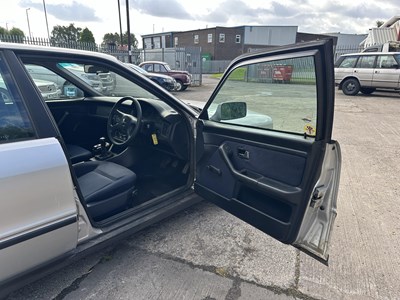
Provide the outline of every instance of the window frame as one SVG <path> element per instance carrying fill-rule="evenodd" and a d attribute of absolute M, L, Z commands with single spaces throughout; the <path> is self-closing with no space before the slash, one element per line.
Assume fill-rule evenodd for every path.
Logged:
<path fill-rule="evenodd" d="M 240 34 L 236 34 L 235 39 L 235 43 L 239 44 L 240 42 L 241 44 L 241 35 Z"/>
<path fill-rule="evenodd" d="M 198 34 L 194 34 L 194 44 L 199 44 L 199 35 Z"/>
<path fill-rule="evenodd" d="M 313 58 L 313 65 L 315 77 L 315 81 L 313 85 L 315 89 L 314 99 L 314 103 L 315 107 L 313 113 L 315 115 L 315 119 L 312 123 L 315 131 L 313 135 L 306 134 L 301 131 L 294 131 L 284 128 L 267 128 L 255 126 L 251 124 L 235 123 L 235 120 L 231 121 L 224 120 L 220 121 L 211 120 L 212 115 L 209 115 L 209 108 L 214 104 L 218 104 L 222 102 L 215 102 L 219 94 L 224 87 L 232 73 L 239 68 L 248 66 L 253 65 L 255 66 L 260 63 L 264 63 L 275 62 L 272 60 L 264 60 L 266 61 L 258 60 L 254 60 L 238 65 L 233 69 L 229 71 L 224 80 L 218 87 L 218 92 L 214 93 L 214 97 L 210 99 L 209 104 L 203 110 L 207 116 L 208 120 L 214 121 L 218 123 L 227 125 L 231 126 L 235 126 L 251 128 L 259 130 L 264 130 L 275 133 L 279 134 L 283 133 L 295 136 L 306 136 L 311 139 L 317 138 L 317 136 L 321 136 L 325 126 L 322 126 L 322 120 L 317 119 L 320 114 L 321 107 L 319 107 L 321 99 L 318 93 L 319 86 L 321 85 L 317 75 L 320 72 L 317 70 L 317 66 L 319 58 L 315 54 L 314 56 L 311 51 L 309 55 L 301 55 L 289 58 L 287 59 L 306 58 L 308 57 Z M 272 117 L 264 113 L 261 113 L 257 111 L 251 111 L 254 113 L 270 117 Z M 282 61 L 286 59 L 285 57 L 282 57 Z M 275 124 L 273 117 L 272 119 L 273 123 Z M 279 67 L 279 64 L 275 65 Z M 303 129 L 304 131 L 305 125 Z"/>
<path fill-rule="evenodd" d="M 225 33 L 219 33 L 219 43 L 225 43 Z"/>
<path fill-rule="evenodd" d="M 16 80 L 12 73 L 9 66 L 10 66 L 6 58 L 0 50 L 0 71 L 1 77 L 5 87 L 4 89 L 12 100 L 13 104 L 4 104 L 4 109 L 6 105 L 14 105 L 17 110 L 18 114 L 21 118 L 21 122 L 24 124 L 25 128 L 28 132 L 28 136 L 24 137 L 9 139 L 4 134 L 5 139 L 0 139 L 0 145 L 29 140 L 34 140 L 38 138 L 38 132 L 29 110 L 22 95 Z M 2 98 L 0 101 L 4 101 Z"/>
<path fill-rule="evenodd" d="M 212 33 L 208 33 L 207 36 L 207 43 L 213 43 L 213 34 Z"/>

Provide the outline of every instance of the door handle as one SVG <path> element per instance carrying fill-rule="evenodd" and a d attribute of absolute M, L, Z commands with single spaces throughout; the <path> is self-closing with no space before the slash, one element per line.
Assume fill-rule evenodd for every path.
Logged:
<path fill-rule="evenodd" d="M 243 159 L 247 159 L 247 161 L 250 157 L 249 151 L 243 148 L 238 148 L 237 151 L 238 157 Z"/>

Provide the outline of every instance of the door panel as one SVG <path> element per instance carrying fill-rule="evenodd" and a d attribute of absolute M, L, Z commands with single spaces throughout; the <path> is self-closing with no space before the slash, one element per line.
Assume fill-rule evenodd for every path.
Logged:
<path fill-rule="evenodd" d="M 248 130 L 240 130 L 231 126 L 222 126 L 209 121 L 198 124 L 198 129 L 202 134 L 204 141 L 204 152 L 197 166 L 196 191 L 201 194 L 206 193 L 205 198 L 212 197 L 212 201 L 240 218 L 252 217 L 246 221 L 263 231 L 285 243 L 293 243 L 296 238 L 297 231 L 294 226 L 302 217 L 305 202 L 308 202 L 310 192 L 313 188 L 313 184 L 306 179 L 316 177 L 312 163 L 321 159 L 323 143 L 314 143 L 300 138 L 294 143 L 291 137 L 285 138 L 283 134 L 279 139 L 269 137 L 270 133 L 262 130 L 253 130 L 249 136 Z M 240 154 L 243 150 L 247 152 L 248 158 L 243 158 Z M 286 144 L 293 144 L 290 146 L 281 146 Z"/>
<path fill-rule="evenodd" d="M 264 53 L 251 54 L 238 58 L 227 70 L 203 111 L 197 124 L 197 161 L 195 191 L 202 196 L 243 220 L 282 242 L 293 245 L 323 261 L 328 260 L 328 244 L 334 219 L 336 215 L 336 204 L 340 167 L 340 149 L 338 144 L 331 140 L 334 105 L 333 47 L 331 41 L 322 41 L 291 46 Z"/>
<path fill-rule="evenodd" d="M 0 165 L 4 167 L 0 168 L 0 189 L 2 193 L 2 208 L 0 212 L 0 283 L 15 275 L 28 270 L 75 249 L 77 242 L 77 210 L 73 193 L 74 189 L 67 161 L 60 144 L 55 138 L 48 138 L 0 145 Z"/>

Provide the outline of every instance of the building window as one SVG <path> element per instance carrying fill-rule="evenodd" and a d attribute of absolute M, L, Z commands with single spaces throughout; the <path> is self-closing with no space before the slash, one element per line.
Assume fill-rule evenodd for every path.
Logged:
<path fill-rule="evenodd" d="M 195 35 L 194 36 L 194 44 L 198 44 L 199 42 L 199 35 L 197 34 Z"/>
<path fill-rule="evenodd" d="M 219 41 L 220 43 L 224 43 L 225 41 L 225 34 L 224 33 L 220 33 L 219 36 Z"/>
<path fill-rule="evenodd" d="M 174 37 L 174 47 L 177 47 L 178 45 L 178 37 Z"/>
<path fill-rule="evenodd" d="M 236 43 L 241 43 L 241 35 L 236 35 L 235 40 Z"/>
<path fill-rule="evenodd" d="M 213 38 L 212 34 L 208 34 L 208 43 L 212 43 Z"/>

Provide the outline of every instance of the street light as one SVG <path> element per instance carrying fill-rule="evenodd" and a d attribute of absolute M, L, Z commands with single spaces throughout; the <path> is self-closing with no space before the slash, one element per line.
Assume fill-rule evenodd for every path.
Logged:
<path fill-rule="evenodd" d="M 43 0 L 43 4 L 45 16 L 46 24 L 48 38 L 50 41 L 49 29 L 47 15 L 46 7 L 45 2 L 45 0 Z"/>
<path fill-rule="evenodd" d="M 30 10 L 30 8 L 27 8 L 26 10 L 26 14 L 28 26 L 28 29 L 30 38 L 32 38 L 31 33 L 29 19 L 28 10 Z"/>

